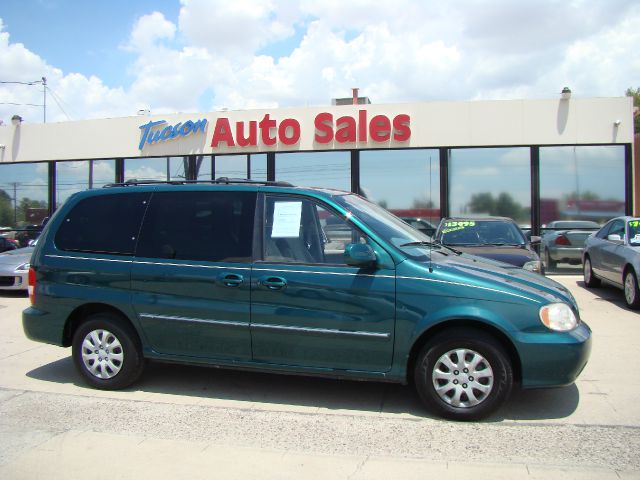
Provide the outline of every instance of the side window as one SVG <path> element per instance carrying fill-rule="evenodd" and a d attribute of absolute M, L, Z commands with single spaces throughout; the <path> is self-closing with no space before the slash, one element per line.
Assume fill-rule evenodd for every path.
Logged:
<path fill-rule="evenodd" d="M 600 229 L 600 230 L 596 235 L 596 237 L 602 239 L 606 239 L 612 225 L 612 222 L 610 222 Z"/>
<path fill-rule="evenodd" d="M 55 243 L 58 249 L 70 251 L 132 255 L 137 241 L 141 222 L 148 203 L 149 193 L 130 193 L 126 194 L 101 195 L 83 199 L 73 207 L 64 219 L 55 236 Z"/>
<path fill-rule="evenodd" d="M 274 196 L 267 197 L 263 245 L 264 249 L 264 260 L 270 262 L 345 265 L 343 256 L 346 245 L 350 243 L 366 243 L 366 238 L 356 229 L 346 221 L 330 210 L 308 199 L 293 197 Z"/>
<path fill-rule="evenodd" d="M 625 233 L 625 225 L 624 221 L 621 220 L 617 220 L 613 222 L 611 227 L 607 235 L 614 235 L 614 234 L 618 235 L 623 239 L 624 239 Z"/>
<path fill-rule="evenodd" d="M 250 262 L 252 255 L 252 244 L 256 194 L 252 192 L 239 192 L 184 191 L 154 193 L 142 228 L 140 241 L 136 253 L 137 257 L 203 261 Z"/>

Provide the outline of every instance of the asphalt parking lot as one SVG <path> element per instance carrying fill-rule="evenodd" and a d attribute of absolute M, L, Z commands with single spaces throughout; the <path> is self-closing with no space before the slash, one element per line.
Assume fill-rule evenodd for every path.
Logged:
<path fill-rule="evenodd" d="M 514 393 L 507 406 L 489 420 L 473 423 L 454 423 L 435 418 L 423 409 L 411 387 L 264 374 L 151 363 L 139 383 L 124 391 L 106 392 L 86 388 L 72 366 L 70 350 L 31 342 L 22 333 L 20 314 L 29 301 L 24 295 L 0 292 L 0 479 L 147 478 L 153 475 L 160 478 L 420 478 L 436 475 L 440 478 L 640 478 L 640 371 L 637 367 L 640 348 L 640 314 L 626 309 L 621 291 L 606 287 L 595 290 L 585 290 L 580 276 L 553 277 L 570 288 L 578 302 L 584 319 L 595 333 L 591 360 L 575 385 L 565 388 Z"/>

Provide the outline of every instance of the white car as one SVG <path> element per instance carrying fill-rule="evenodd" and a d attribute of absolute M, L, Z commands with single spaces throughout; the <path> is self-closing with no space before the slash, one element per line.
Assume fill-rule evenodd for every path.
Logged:
<path fill-rule="evenodd" d="M 638 287 L 638 277 L 640 273 L 640 218 L 632 217 L 619 217 L 611 220 L 597 232 L 587 238 L 583 255 L 584 279 L 585 285 L 590 288 L 599 286 L 601 281 L 623 289 L 626 303 L 631 309 L 640 309 L 640 291 Z"/>
<path fill-rule="evenodd" d="M 0 255 L 0 290 L 28 290 L 28 274 L 33 247 L 27 247 L 5 252 Z"/>

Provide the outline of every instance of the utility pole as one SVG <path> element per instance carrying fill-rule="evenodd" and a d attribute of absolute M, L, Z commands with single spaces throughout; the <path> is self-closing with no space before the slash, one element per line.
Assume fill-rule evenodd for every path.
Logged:
<path fill-rule="evenodd" d="M 46 81 L 46 77 L 42 76 L 43 92 L 43 98 L 44 96 L 43 105 L 43 123 L 46 123 L 46 92 L 47 86 Z"/>
<path fill-rule="evenodd" d="M 12 182 L 9 184 L 13 186 L 13 193 L 14 213 L 14 227 L 17 227 L 17 186 L 20 184 L 17 182 Z"/>

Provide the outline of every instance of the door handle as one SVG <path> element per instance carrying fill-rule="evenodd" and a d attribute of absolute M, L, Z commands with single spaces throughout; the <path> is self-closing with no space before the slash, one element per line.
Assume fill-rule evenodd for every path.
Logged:
<path fill-rule="evenodd" d="M 281 277 L 269 276 L 264 276 L 266 277 L 261 277 L 258 281 L 259 284 L 271 290 L 281 290 L 287 287 L 287 280 Z"/>
<path fill-rule="evenodd" d="M 220 280 L 225 286 L 230 287 L 236 287 L 240 286 L 243 282 L 244 280 L 242 275 L 234 274 L 225 274 L 221 275 Z"/>

